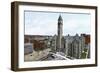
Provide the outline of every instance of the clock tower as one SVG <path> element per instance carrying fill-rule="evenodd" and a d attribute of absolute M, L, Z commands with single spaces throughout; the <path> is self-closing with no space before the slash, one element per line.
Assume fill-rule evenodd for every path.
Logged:
<path fill-rule="evenodd" d="M 57 34 L 58 32 L 57 41 L 57 50 L 59 53 L 62 47 L 62 40 L 63 28 L 63 20 L 61 16 L 62 15 L 59 15 L 58 22 L 58 30 Z"/>

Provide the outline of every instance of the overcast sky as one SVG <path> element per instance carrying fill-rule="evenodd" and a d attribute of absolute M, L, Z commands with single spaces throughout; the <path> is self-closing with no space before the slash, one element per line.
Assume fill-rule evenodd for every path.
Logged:
<path fill-rule="evenodd" d="M 53 35 L 57 34 L 58 18 L 60 14 L 61 14 L 63 21 L 63 35 L 68 35 L 66 34 L 75 35 L 76 33 L 80 34 L 83 33 L 90 34 L 90 14 L 80 14 L 76 13 L 78 14 L 72 13 L 61 13 L 45 12 L 38 12 L 30 11 L 26 11 L 24 12 L 25 18 L 24 16 L 25 20 L 25 34 L 34 35 Z"/>

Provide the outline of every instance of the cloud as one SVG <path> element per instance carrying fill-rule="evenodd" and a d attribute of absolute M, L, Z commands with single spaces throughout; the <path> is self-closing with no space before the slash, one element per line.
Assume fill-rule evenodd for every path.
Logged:
<path fill-rule="evenodd" d="M 25 25 L 25 30 L 26 28 L 25 32 L 26 34 L 30 34 L 37 35 L 35 34 L 44 35 L 51 35 L 56 34 L 57 28 L 57 21 L 51 20 L 46 20 L 48 19 L 42 20 L 40 20 L 40 17 L 38 20 L 30 22 L 32 23 L 28 25 Z"/>
<path fill-rule="evenodd" d="M 25 17 L 25 34 L 38 35 L 52 35 L 57 34 L 57 26 L 59 13 L 48 13 L 34 12 L 26 12 Z M 61 16 L 62 14 L 63 22 L 63 35 L 71 34 L 82 33 L 90 33 L 90 15 L 78 14 L 72 14 L 62 13 Z"/>
<path fill-rule="evenodd" d="M 90 16 L 88 15 L 87 17 L 86 15 L 80 16 L 76 15 L 78 16 L 70 16 L 70 18 L 66 20 L 65 18 L 63 28 L 63 33 L 64 35 L 68 34 L 75 35 L 77 32 L 78 34 L 85 33 L 90 33 L 90 25 L 91 27 L 90 22 Z"/>

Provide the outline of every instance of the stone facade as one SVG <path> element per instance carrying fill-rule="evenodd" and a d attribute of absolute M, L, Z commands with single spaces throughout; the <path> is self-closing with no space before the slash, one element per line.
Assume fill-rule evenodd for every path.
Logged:
<path fill-rule="evenodd" d="M 51 46 L 53 50 L 52 50 L 53 52 L 61 52 L 66 55 L 65 56 L 71 58 L 71 59 L 81 59 L 82 58 L 82 54 L 84 52 L 84 50 L 87 50 L 87 58 L 90 58 L 90 42 L 86 43 L 87 40 L 86 40 L 86 37 L 87 35 L 86 34 L 82 34 L 80 36 L 77 34 L 75 36 L 70 36 L 71 35 L 63 36 L 62 42 L 61 45 L 63 45 L 63 48 L 57 48 L 57 36 L 52 37 L 51 41 L 53 42 L 50 44 L 54 46 Z M 89 37 L 88 39 L 90 39 Z M 88 35 L 89 36 L 89 35 Z M 59 51 L 58 51 L 59 50 Z"/>
<path fill-rule="evenodd" d="M 66 46 L 66 56 L 73 58 L 79 59 L 80 57 L 81 59 L 81 54 L 85 47 L 85 43 L 84 40 L 85 40 L 83 36 L 79 36 L 77 33 L 75 36 L 68 36 L 70 35 L 66 36 L 65 35 L 66 44 L 65 42 Z"/>

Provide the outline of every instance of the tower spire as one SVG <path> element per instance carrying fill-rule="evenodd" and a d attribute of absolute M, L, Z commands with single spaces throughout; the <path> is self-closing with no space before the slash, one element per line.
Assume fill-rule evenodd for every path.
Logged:
<path fill-rule="evenodd" d="M 59 22 L 59 20 L 63 20 L 61 15 L 60 13 L 58 20 Z"/>

